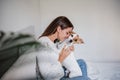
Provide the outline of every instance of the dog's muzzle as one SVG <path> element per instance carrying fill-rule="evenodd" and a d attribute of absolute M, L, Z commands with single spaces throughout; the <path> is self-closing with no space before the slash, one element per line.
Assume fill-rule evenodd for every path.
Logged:
<path fill-rule="evenodd" d="M 70 41 L 69 39 L 69 43 L 72 43 L 73 42 L 72 38 Z"/>

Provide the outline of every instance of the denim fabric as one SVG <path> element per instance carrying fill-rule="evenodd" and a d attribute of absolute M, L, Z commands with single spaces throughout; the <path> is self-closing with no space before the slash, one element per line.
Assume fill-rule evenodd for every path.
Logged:
<path fill-rule="evenodd" d="M 86 76 L 79 76 L 77 77 L 71 78 L 68 80 L 89 80 L 91 79 Z"/>
<path fill-rule="evenodd" d="M 78 59 L 77 61 L 80 67 L 82 72 L 82 76 L 75 77 L 71 78 L 69 78 L 65 76 L 59 80 L 91 80 L 87 75 L 87 67 L 86 62 L 82 59 Z M 65 68 L 64 69 L 65 71 Z"/>
<path fill-rule="evenodd" d="M 78 59 L 77 61 L 80 67 L 82 72 L 82 76 L 87 76 L 87 67 L 86 62 L 82 59 Z"/>
<path fill-rule="evenodd" d="M 72 78 L 64 77 L 59 80 L 92 80 L 90 78 L 86 76 L 87 77 L 83 76 L 80 76 Z"/>

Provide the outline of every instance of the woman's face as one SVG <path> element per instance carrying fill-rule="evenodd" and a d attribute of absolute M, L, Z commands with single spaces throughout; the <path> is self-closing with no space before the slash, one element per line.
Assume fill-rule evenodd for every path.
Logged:
<path fill-rule="evenodd" d="M 68 27 L 68 28 L 62 30 L 60 26 L 59 28 L 60 28 L 58 32 L 58 38 L 61 42 L 62 41 L 68 38 L 70 35 L 73 29 L 72 27 Z"/>

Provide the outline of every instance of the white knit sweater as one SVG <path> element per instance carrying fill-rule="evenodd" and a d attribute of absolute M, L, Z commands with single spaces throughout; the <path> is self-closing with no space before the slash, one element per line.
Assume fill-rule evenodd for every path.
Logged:
<path fill-rule="evenodd" d="M 46 80 L 60 80 L 60 78 L 64 76 L 64 72 L 61 64 L 58 60 L 59 55 L 58 52 L 60 51 L 57 50 L 55 45 L 48 37 L 44 36 L 45 37 L 41 37 L 39 40 L 40 43 L 45 46 L 51 49 L 48 51 L 44 51 L 44 53 L 42 53 L 39 57 L 39 59 L 42 59 L 38 61 L 41 61 L 39 62 L 43 64 L 41 66 L 40 64 L 41 70 L 41 71 Z M 47 66 L 44 66 L 45 65 Z"/>

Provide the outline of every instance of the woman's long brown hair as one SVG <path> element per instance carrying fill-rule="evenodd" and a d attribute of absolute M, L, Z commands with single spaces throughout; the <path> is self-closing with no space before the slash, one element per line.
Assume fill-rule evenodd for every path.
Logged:
<path fill-rule="evenodd" d="M 70 27 L 74 28 L 73 24 L 71 22 L 67 17 L 63 16 L 60 16 L 58 17 L 52 21 L 42 34 L 39 38 L 43 36 L 48 36 L 53 34 L 57 31 L 57 27 L 60 26 L 62 30 L 68 28 L 72 28 Z"/>

